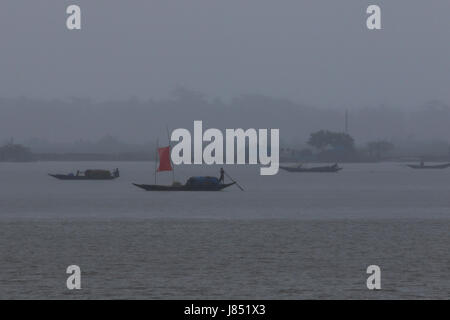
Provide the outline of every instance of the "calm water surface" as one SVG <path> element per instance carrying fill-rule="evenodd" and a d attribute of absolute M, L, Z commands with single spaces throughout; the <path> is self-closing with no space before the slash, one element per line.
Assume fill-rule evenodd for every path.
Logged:
<path fill-rule="evenodd" d="M 0 164 L 0 298 L 53 298 L 192 299 L 196 298 L 231 299 L 375 298 L 429 298 L 448 299 L 450 290 L 450 170 L 413 170 L 396 163 L 370 164 L 346 164 L 344 170 L 336 174 L 295 174 L 283 172 L 271 177 L 260 176 L 258 167 L 233 167 L 225 168 L 245 189 L 245 193 L 234 187 L 221 192 L 169 193 L 144 192 L 130 183 L 154 183 L 152 163 L 91 163 L 45 162 L 27 164 Z M 122 177 L 114 181 L 61 181 L 48 177 L 47 173 L 64 173 L 78 169 L 120 167 Z M 78 264 L 82 270 L 82 290 L 76 292 L 65 289 L 66 266 Z M 373 263 L 382 268 L 382 290 L 375 292 L 366 289 L 366 267 Z M 181 181 L 192 175 L 217 175 L 218 167 L 176 167 L 176 178 Z M 160 184 L 170 183 L 171 173 L 163 173 L 159 178 Z"/>

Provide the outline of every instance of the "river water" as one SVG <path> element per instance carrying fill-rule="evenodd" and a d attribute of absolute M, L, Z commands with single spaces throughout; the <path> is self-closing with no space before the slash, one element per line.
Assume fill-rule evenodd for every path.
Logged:
<path fill-rule="evenodd" d="M 225 167 L 226 171 L 244 187 L 244 193 L 235 186 L 220 192 L 145 192 L 131 183 L 154 183 L 154 164 L 139 162 L 39 162 L 26 164 L 0 164 L 0 298 L 47 299 L 98 298 L 131 299 L 331 299 L 429 298 L 448 299 L 450 290 L 450 170 L 414 170 L 397 163 L 363 164 L 345 164 L 342 172 L 330 174 L 281 172 L 275 176 L 260 176 L 258 166 Z M 50 177 L 46 173 L 63 173 L 91 168 L 113 169 L 117 167 L 121 170 L 121 178 L 114 181 L 60 181 Z M 175 179 L 184 182 L 190 175 L 218 175 L 218 167 L 185 166 L 176 168 Z M 82 290 L 69 291 L 66 287 L 66 267 L 73 264 L 79 265 L 82 272 Z M 377 264 L 381 269 L 381 290 L 371 291 L 366 288 L 366 267 Z M 158 183 L 171 183 L 171 173 L 160 173 Z"/>

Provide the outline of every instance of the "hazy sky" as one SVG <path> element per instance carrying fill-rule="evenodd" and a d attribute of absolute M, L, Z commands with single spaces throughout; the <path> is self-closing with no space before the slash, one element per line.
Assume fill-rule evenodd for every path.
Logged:
<path fill-rule="evenodd" d="M 22 96 L 45 98 L 81 96 L 104 100 L 134 97 L 140 98 L 165 97 L 170 90 L 179 85 L 198 90 L 212 96 L 229 97 L 244 93 L 256 93 L 288 98 L 315 105 L 337 107 L 349 105 L 384 103 L 406 106 L 433 99 L 450 102 L 450 0 L 397 0 L 393 1 L 373 0 L 313 0 L 309 1 L 291 0 L 95 0 L 73 1 L 51 0 L 1 0 L 0 5 L 0 97 Z M 382 31 L 370 31 L 365 28 L 366 9 L 369 4 L 379 4 L 382 10 Z M 70 4 L 79 4 L 82 10 L 82 31 L 67 31 L 65 9 Z"/>

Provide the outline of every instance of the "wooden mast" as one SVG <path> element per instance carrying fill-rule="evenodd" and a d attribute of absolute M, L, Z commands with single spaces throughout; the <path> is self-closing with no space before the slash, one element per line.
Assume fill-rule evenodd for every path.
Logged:
<path fill-rule="evenodd" d="M 168 125 L 166 125 L 166 129 L 168 137 L 169 151 L 169 158 L 172 169 L 172 185 L 175 181 L 175 177 L 174 166 L 171 160 L 171 142 L 169 130 Z"/>

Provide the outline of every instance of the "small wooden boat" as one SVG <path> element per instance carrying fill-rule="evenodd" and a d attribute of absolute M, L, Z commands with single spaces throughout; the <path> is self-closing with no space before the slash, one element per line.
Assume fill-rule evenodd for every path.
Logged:
<path fill-rule="evenodd" d="M 117 178 L 117 177 L 112 176 L 110 177 L 105 177 L 99 178 L 87 177 L 83 175 L 81 176 L 72 175 L 68 174 L 67 175 L 63 174 L 49 174 L 49 176 L 53 177 L 60 180 L 113 180 Z"/>
<path fill-rule="evenodd" d="M 184 184 L 186 185 L 171 185 L 173 186 L 158 185 L 136 184 L 134 183 L 132 184 L 147 191 L 220 191 L 226 188 L 235 184 L 235 182 L 231 182 L 233 183 L 221 184 L 209 185 L 205 185 L 201 186 L 201 185 L 196 186 L 190 185 Z"/>
<path fill-rule="evenodd" d="M 187 180 L 185 185 L 175 181 L 175 177 L 174 170 L 170 156 L 170 138 L 169 141 L 169 146 L 160 148 L 157 141 L 157 147 L 155 155 L 155 184 L 141 184 L 133 183 L 133 185 L 147 191 L 220 191 L 235 184 L 242 190 L 243 190 L 241 186 L 229 176 L 225 172 L 222 167 L 220 172 L 221 174 L 220 178 L 208 176 L 192 177 Z M 170 171 L 172 172 L 172 185 L 157 185 L 157 172 Z M 224 183 L 224 174 L 231 180 L 231 183 Z M 159 159 L 159 166 L 158 163 L 158 157 Z"/>
<path fill-rule="evenodd" d="M 344 168 L 340 167 L 336 164 L 329 166 L 324 166 L 307 168 L 300 165 L 294 167 L 284 166 L 280 166 L 280 169 L 282 169 L 289 172 L 337 172 L 343 169 Z"/>
<path fill-rule="evenodd" d="M 83 172 L 78 171 L 77 174 L 49 174 L 49 176 L 53 177 L 60 180 L 113 180 L 120 177 L 119 170 L 115 169 L 112 174 L 110 171 L 106 170 L 87 170 Z"/>
<path fill-rule="evenodd" d="M 416 165 L 408 164 L 407 166 L 414 169 L 444 169 L 450 167 L 450 163 L 445 163 L 447 164 L 431 165 L 423 165 L 425 164 Z"/>

